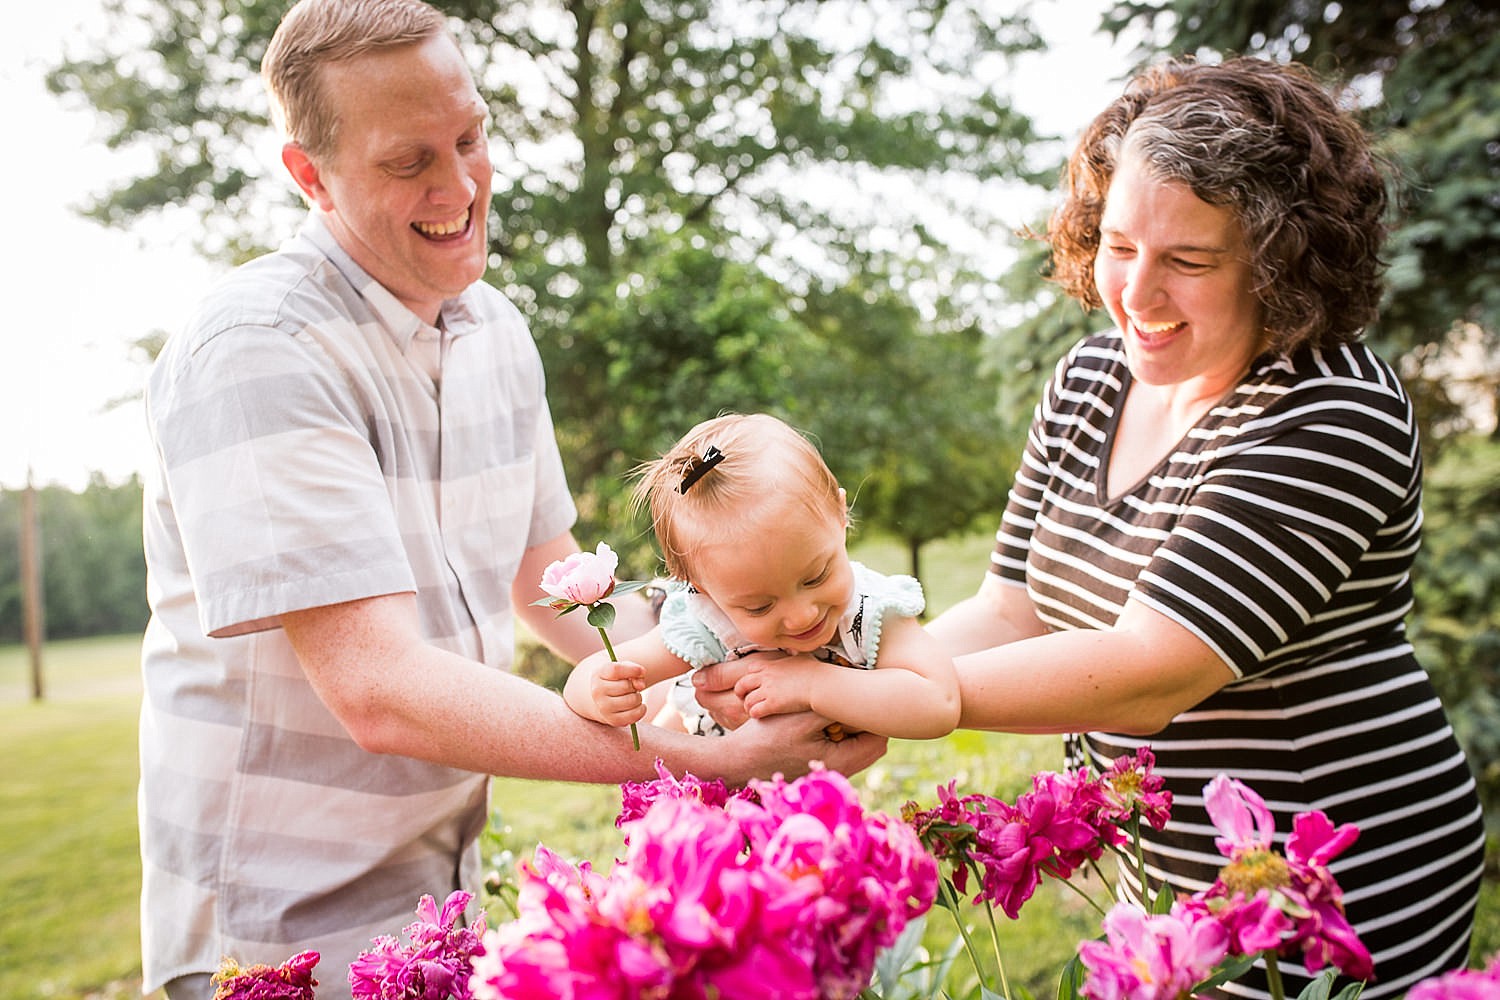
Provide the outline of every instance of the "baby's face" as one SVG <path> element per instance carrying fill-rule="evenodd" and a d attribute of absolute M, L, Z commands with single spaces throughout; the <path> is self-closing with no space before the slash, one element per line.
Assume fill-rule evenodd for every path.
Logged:
<path fill-rule="evenodd" d="M 853 574 L 846 551 L 846 520 L 831 516 L 810 518 L 806 515 L 764 520 L 749 531 L 737 532 L 735 538 L 703 547 L 695 559 L 694 586 L 724 612 L 753 645 L 802 653 L 813 651 L 834 640 L 839 621 L 853 598 Z"/>

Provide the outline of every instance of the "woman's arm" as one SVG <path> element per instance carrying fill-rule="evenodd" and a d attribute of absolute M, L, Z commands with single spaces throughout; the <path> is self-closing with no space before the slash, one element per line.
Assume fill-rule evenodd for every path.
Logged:
<path fill-rule="evenodd" d="M 1143 735 L 1159 732 L 1178 714 L 1197 704 L 1233 679 L 1234 673 L 1204 641 L 1175 621 L 1137 601 L 1129 601 L 1113 629 L 1056 631 L 956 656 L 962 702 L 961 727 L 1021 733 L 1053 733 L 1101 730 Z"/>

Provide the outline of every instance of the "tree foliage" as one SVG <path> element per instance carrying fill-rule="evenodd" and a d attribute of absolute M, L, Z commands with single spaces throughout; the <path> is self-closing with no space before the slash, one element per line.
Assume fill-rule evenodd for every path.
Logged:
<path fill-rule="evenodd" d="M 63 638 L 140 631 L 146 623 L 145 570 L 141 529 L 142 495 L 139 479 L 112 486 L 96 475 L 81 494 L 54 485 L 36 489 L 36 505 L 41 543 L 39 551 L 46 637 Z M 20 564 L 21 492 L 0 490 L 0 641 L 18 642 L 24 638 Z"/>
<path fill-rule="evenodd" d="M 971 331 L 994 307 L 995 281 L 974 279 L 984 268 L 953 250 L 955 229 L 990 236 L 1015 224 L 995 217 L 1004 199 L 974 200 L 972 182 L 1033 182 L 1037 135 L 1005 98 L 1009 59 L 1039 42 L 1012 0 L 751 0 L 546 0 L 525 5 L 482 0 L 438 0 L 454 20 L 490 106 L 496 181 L 491 220 L 492 280 L 527 311 L 548 373 L 551 400 L 569 472 L 586 514 L 580 532 L 611 531 L 620 512 L 622 471 L 694 422 L 726 408 L 786 410 L 817 355 L 881 327 L 893 305 L 911 338 Z M 101 112 L 110 145 L 148 150 L 151 169 L 97 196 L 88 213 L 118 226 L 161 212 L 188 216 L 207 253 L 237 260 L 279 240 L 296 224 L 298 209 L 278 165 L 255 69 L 287 0 L 108 0 L 104 30 L 48 75 L 55 92 L 84 100 Z M 944 436 L 951 428 L 969 449 L 976 429 L 923 421 L 959 411 L 935 407 L 921 419 L 900 416 L 913 399 L 883 377 L 865 416 L 888 433 L 884 466 L 918 468 L 925 457 L 959 446 Z M 967 517 L 945 513 L 920 520 L 954 526 Z M 809 314 L 814 303 L 836 300 L 838 311 Z M 806 408 L 814 434 L 826 437 L 817 411 Z M 842 293 L 855 286 L 883 290 L 877 295 Z"/>

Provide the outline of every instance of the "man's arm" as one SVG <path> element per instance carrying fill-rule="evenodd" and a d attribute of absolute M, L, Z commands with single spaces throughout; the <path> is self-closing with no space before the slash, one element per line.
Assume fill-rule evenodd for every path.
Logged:
<path fill-rule="evenodd" d="M 405 592 L 285 614 L 282 625 L 314 689 L 359 745 L 370 752 L 402 755 L 477 772 L 536 779 L 611 783 L 652 778 L 658 755 L 676 774 L 685 771 L 738 783 L 780 772 L 790 777 L 805 772 L 811 760 L 823 760 L 829 767 L 851 774 L 869 765 L 885 751 L 884 739 L 863 736 L 831 745 L 822 736 L 823 718 L 809 714 L 779 717 L 743 727 L 728 738 L 713 740 L 641 726 L 641 751 L 633 751 L 629 732 L 580 719 L 553 691 L 424 643 L 419 634 L 415 596 Z"/>

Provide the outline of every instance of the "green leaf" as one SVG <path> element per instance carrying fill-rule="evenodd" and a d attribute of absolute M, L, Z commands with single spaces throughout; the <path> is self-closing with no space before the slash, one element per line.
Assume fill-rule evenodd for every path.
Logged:
<path fill-rule="evenodd" d="M 1062 969 L 1057 990 L 1057 1000 L 1078 1000 L 1082 995 L 1082 986 L 1087 974 L 1079 955 L 1075 953 L 1069 959 Z"/>
<path fill-rule="evenodd" d="M 606 602 L 601 602 L 591 606 L 587 619 L 589 624 L 599 629 L 607 629 L 614 623 L 616 615 L 614 607 Z"/>
<path fill-rule="evenodd" d="M 1252 954 L 1228 958 L 1222 962 L 1217 971 L 1194 988 L 1194 994 L 1201 993 L 1227 982 L 1237 979 L 1252 967 L 1259 954 Z"/>

